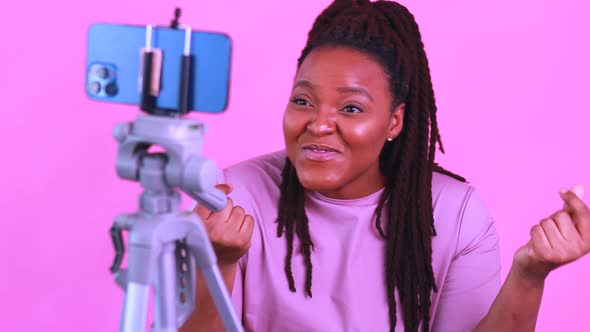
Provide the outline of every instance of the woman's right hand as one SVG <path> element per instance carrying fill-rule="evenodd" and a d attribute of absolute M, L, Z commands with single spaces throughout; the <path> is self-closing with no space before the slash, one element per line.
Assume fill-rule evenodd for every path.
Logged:
<path fill-rule="evenodd" d="M 251 245 L 251 241 L 254 225 L 254 221 L 252 215 L 247 215 L 242 207 L 233 205 L 233 200 L 228 197 L 226 206 L 221 211 L 213 212 L 200 204 L 193 210 L 201 219 L 206 228 L 209 237 L 217 256 L 219 266 L 225 266 L 235 264 L 247 251 Z M 222 191 L 227 195 L 231 193 L 232 187 L 226 184 L 219 184 L 215 187 Z"/>

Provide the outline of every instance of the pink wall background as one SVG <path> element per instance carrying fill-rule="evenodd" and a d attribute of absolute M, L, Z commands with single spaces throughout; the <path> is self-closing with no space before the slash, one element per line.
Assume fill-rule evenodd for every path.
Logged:
<path fill-rule="evenodd" d="M 182 21 L 199 29 L 229 32 L 235 42 L 230 107 L 224 115 L 193 114 L 210 126 L 205 153 L 223 166 L 282 147 L 281 120 L 297 58 L 315 16 L 328 4 L 328 0 L 282 1 L 261 0 L 247 1 L 190 1 L 104 0 L 100 2 L 58 0 L 4 2 L 0 11 L 1 102 L 0 141 L 2 151 L 0 253 L 0 319 L 3 331 L 115 331 L 118 325 L 122 294 L 107 271 L 114 254 L 107 231 L 117 214 L 135 211 L 139 185 L 119 180 L 114 171 L 116 144 L 110 133 L 116 123 L 132 120 L 139 114 L 137 108 L 92 102 L 84 96 L 84 68 L 87 26 L 96 21 L 133 24 L 168 23 L 175 5 L 184 7 Z M 590 188 L 588 114 L 590 5 L 582 0 L 508 1 L 429 1 L 405 0 L 420 22 L 430 62 L 438 100 L 440 128 L 448 153 L 438 159 L 445 166 L 468 177 L 482 193 L 494 215 L 501 238 L 504 275 L 508 272 L 513 252 L 528 240 L 529 227 L 561 206 L 558 190 L 580 182 Z M 548 280 L 538 325 L 538 331 L 586 331 L 590 292 L 590 257 L 586 257 L 553 273 Z M 185 199 L 184 207 L 193 205 Z"/>

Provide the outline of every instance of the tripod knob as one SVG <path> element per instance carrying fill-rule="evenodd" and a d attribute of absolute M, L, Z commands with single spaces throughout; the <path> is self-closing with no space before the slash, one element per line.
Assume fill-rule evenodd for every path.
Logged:
<path fill-rule="evenodd" d="M 124 124 L 119 124 L 114 127 L 113 131 L 113 135 L 117 142 L 123 142 L 129 135 L 131 131 L 132 127 L 131 123 L 122 123 Z"/>

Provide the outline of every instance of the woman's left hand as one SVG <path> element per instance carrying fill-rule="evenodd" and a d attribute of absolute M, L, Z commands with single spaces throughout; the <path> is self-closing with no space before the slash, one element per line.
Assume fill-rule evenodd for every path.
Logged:
<path fill-rule="evenodd" d="M 514 263 L 523 277 L 531 280 L 543 282 L 547 276 L 552 270 L 581 258 L 590 252 L 590 209 L 582 200 L 583 190 L 582 186 L 575 186 L 572 190 L 559 193 L 564 202 L 564 207 L 532 228 L 530 241 L 516 252 L 514 256 Z"/>

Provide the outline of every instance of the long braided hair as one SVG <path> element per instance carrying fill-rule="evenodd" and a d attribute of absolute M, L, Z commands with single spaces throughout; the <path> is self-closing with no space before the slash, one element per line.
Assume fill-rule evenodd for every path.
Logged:
<path fill-rule="evenodd" d="M 421 321 L 424 332 L 429 330 L 431 302 L 431 291 L 438 292 L 432 268 L 432 237 L 437 234 L 434 228 L 431 185 L 433 170 L 465 180 L 437 166 L 434 162 L 436 143 L 444 153 L 437 125 L 435 98 L 427 59 L 418 26 L 413 16 L 404 6 L 392 1 L 342 1 L 336 0 L 318 16 L 308 36 L 308 41 L 298 60 L 298 67 L 312 50 L 325 46 L 347 46 L 366 53 L 379 62 L 390 81 L 390 88 L 394 102 L 392 110 L 404 102 L 405 106 L 403 130 L 395 140 L 386 143 L 379 156 L 380 170 L 386 179 L 385 187 L 375 212 L 376 226 L 381 237 L 386 241 L 385 266 L 386 289 L 388 298 L 390 327 L 393 332 L 397 322 L 395 290 L 397 290 L 403 311 L 403 321 L 406 331 L 417 331 Z M 304 189 L 298 180 L 295 168 L 288 158 L 282 173 L 278 219 L 277 236 L 286 235 L 287 253 L 285 260 L 285 271 L 290 291 L 296 292 L 291 266 L 294 234 L 298 237 L 306 269 L 305 292 L 311 298 L 312 274 L 311 253 L 313 249 L 304 203 Z"/>

